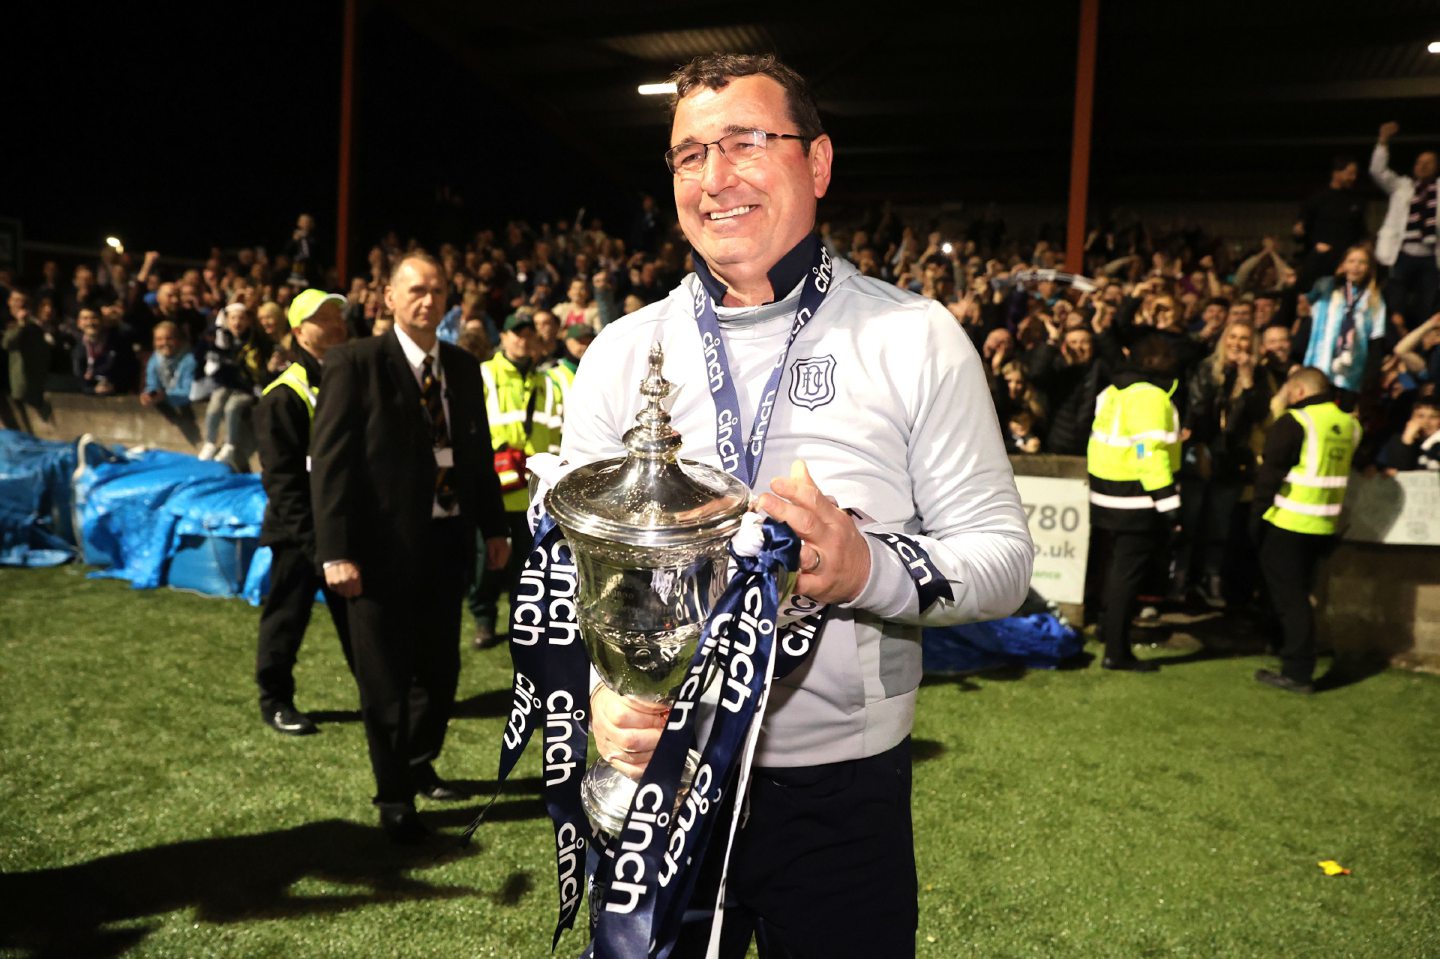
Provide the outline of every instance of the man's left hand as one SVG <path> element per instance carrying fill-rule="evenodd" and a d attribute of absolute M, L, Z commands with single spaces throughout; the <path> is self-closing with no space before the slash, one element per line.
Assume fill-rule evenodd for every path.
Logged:
<path fill-rule="evenodd" d="M 505 567 L 509 559 L 511 547 L 509 539 L 505 537 L 488 537 L 486 541 L 486 569 L 491 570 L 498 570 Z"/>
<path fill-rule="evenodd" d="M 773 479 L 770 493 L 761 494 L 755 506 L 768 515 L 789 525 L 801 538 L 800 571 L 794 587 L 795 592 L 823 603 L 849 602 L 859 596 L 869 578 L 871 565 L 868 545 L 851 517 L 818 489 L 802 459 L 792 464 L 791 477 Z"/>

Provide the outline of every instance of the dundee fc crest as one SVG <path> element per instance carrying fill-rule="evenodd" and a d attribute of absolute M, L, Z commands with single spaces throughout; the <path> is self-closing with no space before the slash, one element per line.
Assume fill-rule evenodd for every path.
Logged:
<path fill-rule="evenodd" d="M 813 410 L 834 400 L 834 370 L 837 363 L 832 355 L 799 359 L 792 365 L 789 398 L 794 405 Z"/>

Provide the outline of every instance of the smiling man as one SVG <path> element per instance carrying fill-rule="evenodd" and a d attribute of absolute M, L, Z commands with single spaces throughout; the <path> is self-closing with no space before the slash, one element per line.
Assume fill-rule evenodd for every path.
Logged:
<path fill-rule="evenodd" d="M 817 202 L 829 188 L 835 151 L 803 78 L 770 56 L 713 55 L 680 69 L 668 152 L 679 224 L 694 249 L 696 270 L 664 299 L 606 326 L 591 347 L 570 394 L 561 455 L 576 465 L 623 454 L 622 434 L 635 422 L 650 344 L 663 344 L 668 378 L 681 385 L 671 412 L 686 457 L 728 470 L 758 493 L 757 507 L 790 525 L 803 538 L 796 592 L 832 607 L 810 659 L 773 688 L 757 752 L 746 818 L 731 856 L 723 955 L 744 955 L 752 931 L 763 956 L 900 956 L 913 954 L 917 907 L 910 806 L 910 733 L 921 670 L 920 627 L 1003 617 L 1020 605 L 1029 583 L 1033 550 L 978 355 L 945 306 L 859 275 L 848 262 L 831 256 L 814 235 Z M 649 761 L 665 720 L 664 710 L 624 699 L 598 684 L 591 693 L 596 746 L 618 768 L 637 777 Z M 683 936 L 675 956 L 703 955 L 709 923 L 699 923 Z M 725 856 L 725 829 L 718 829 L 704 862 L 713 871 Z M 868 516 L 863 528 L 846 508 Z"/>

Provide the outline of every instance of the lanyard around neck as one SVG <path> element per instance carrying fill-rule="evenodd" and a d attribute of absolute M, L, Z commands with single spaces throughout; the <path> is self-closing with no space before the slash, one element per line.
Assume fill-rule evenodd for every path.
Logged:
<path fill-rule="evenodd" d="M 696 284 L 693 305 L 705 360 L 707 379 L 717 415 L 716 448 L 723 468 L 753 488 L 758 472 L 786 360 L 795 340 L 823 303 L 833 281 L 831 257 L 823 244 L 817 244 L 817 250 L 810 270 L 802 283 L 799 304 L 783 349 L 770 372 L 748 440 L 743 446 L 736 446 L 736 436 L 741 427 L 739 399 L 712 298 L 702 284 Z"/>

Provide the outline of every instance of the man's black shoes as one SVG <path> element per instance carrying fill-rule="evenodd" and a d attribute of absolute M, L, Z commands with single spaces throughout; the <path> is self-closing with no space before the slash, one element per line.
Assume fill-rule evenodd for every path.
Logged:
<path fill-rule="evenodd" d="M 1160 667 L 1154 662 L 1133 657 L 1124 659 L 1115 659 L 1107 657 L 1102 660 L 1102 668 L 1108 670 L 1149 673 L 1158 672 Z"/>
<path fill-rule="evenodd" d="M 476 631 L 472 641 L 473 648 L 477 650 L 484 650 L 494 648 L 502 644 L 505 640 L 496 633 L 495 625 L 491 624 L 477 623 Z"/>
<path fill-rule="evenodd" d="M 299 736 L 314 734 L 320 731 L 315 723 L 306 716 L 287 703 L 262 711 L 262 717 L 267 725 L 284 735 Z"/>
<path fill-rule="evenodd" d="M 431 765 L 427 763 L 414 768 L 414 778 L 418 795 L 433 801 L 449 802 L 464 801 L 471 797 L 467 791 L 455 784 L 440 778 Z"/>
<path fill-rule="evenodd" d="M 1289 692 L 1305 695 L 1312 694 L 1314 690 L 1314 684 L 1310 682 L 1302 682 L 1288 677 L 1268 669 L 1258 669 L 1255 674 L 1255 679 L 1264 684 Z"/>
<path fill-rule="evenodd" d="M 419 818 L 412 803 L 380 803 L 379 808 L 379 819 L 381 827 L 392 841 L 398 844 L 412 845 L 422 842 L 430 835 L 430 831 Z"/>

